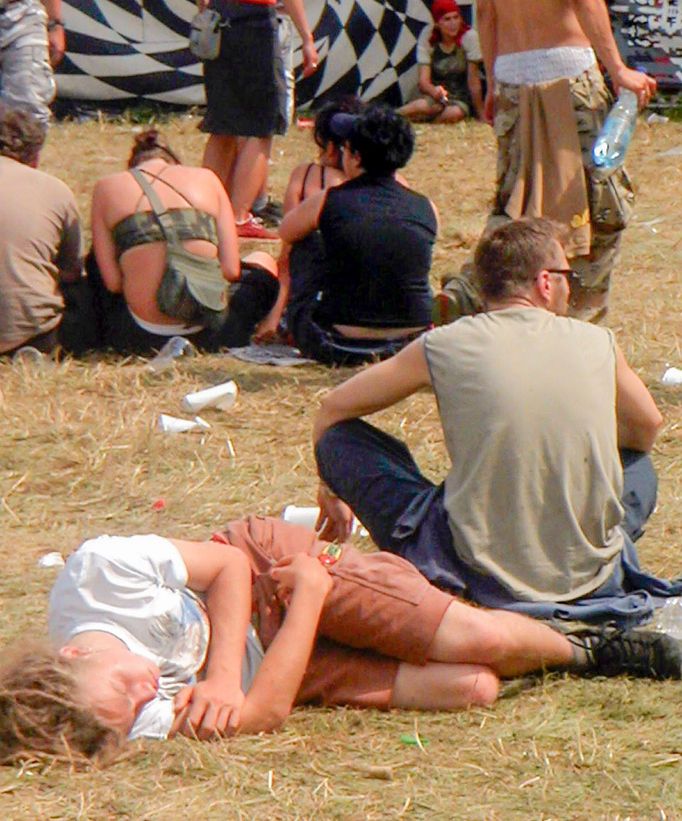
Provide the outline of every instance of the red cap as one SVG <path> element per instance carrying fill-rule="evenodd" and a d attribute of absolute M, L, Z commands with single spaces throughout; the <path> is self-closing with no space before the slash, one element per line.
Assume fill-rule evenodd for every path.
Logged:
<path fill-rule="evenodd" d="M 435 22 L 438 22 L 444 15 L 455 12 L 461 15 L 461 11 L 458 3 L 453 0 L 434 0 L 431 9 L 432 16 Z"/>

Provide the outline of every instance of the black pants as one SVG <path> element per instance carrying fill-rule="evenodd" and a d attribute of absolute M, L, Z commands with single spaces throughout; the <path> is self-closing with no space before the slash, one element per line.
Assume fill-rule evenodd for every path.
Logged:
<path fill-rule="evenodd" d="M 620 453 L 623 468 L 624 546 L 612 576 L 600 587 L 584 598 L 562 603 L 518 600 L 493 577 L 480 572 L 461 559 L 455 549 L 447 512 L 444 505 L 444 484 L 435 485 L 423 475 L 404 443 L 359 418 L 338 423 L 327 430 L 317 443 L 316 456 L 320 478 L 350 506 L 379 548 L 396 554 L 413 563 L 431 583 L 444 590 L 487 607 L 521 612 L 536 618 L 604 622 L 613 621 L 622 626 L 632 626 L 651 617 L 655 607 L 662 605 L 667 597 L 682 595 L 682 580 L 669 581 L 657 578 L 641 570 L 634 544 L 655 506 L 657 482 L 652 462 L 647 454 L 624 449 Z"/>
<path fill-rule="evenodd" d="M 201 350 L 214 351 L 224 347 L 239 347 L 248 345 L 256 324 L 267 315 L 277 298 L 279 287 L 278 280 L 267 271 L 257 266 L 242 264 L 242 275 L 240 280 L 230 286 L 229 309 L 217 328 L 205 328 L 193 334 L 180 334 L 188 339 Z M 86 260 L 87 277 L 94 296 L 95 309 L 101 346 L 126 354 L 134 353 L 146 354 L 159 349 L 168 341 L 169 336 L 152 333 L 141 328 L 132 317 L 122 294 L 110 293 L 104 284 L 92 250 Z"/>
<path fill-rule="evenodd" d="M 287 314 L 287 324 L 297 346 L 303 354 L 327 365 L 350 366 L 386 359 L 395 354 L 422 332 L 389 339 L 354 338 L 344 336 L 333 329 L 320 324 L 316 319 L 321 289 L 326 278 L 327 259 L 321 234 L 315 231 L 294 245 L 291 249 L 289 263 L 291 278 L 291 289 Z"/>

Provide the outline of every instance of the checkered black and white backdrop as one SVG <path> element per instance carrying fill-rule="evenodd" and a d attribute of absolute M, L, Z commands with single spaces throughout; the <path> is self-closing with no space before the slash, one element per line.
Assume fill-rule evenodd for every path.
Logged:
<path fill-rule="evenodd" d="M 136 97 L 179 104 L 200 104 L 204 101 L 201 66 L 187 49 L 189 22 L 196 11 L 193 0 L 63 0 L 63 14 L 67 29 L 68 51 L 57 77 L 60 97 L 104 101 L 123 100 Z M 306 11 L 321 59 L 320 70 L 312 77 L 297 83 L 297 104 L 303 105 L 336 93 L 359 93 L 365 100 L 380 96 L 397 105 L 416 85 L 415 49 L 418 36 L 431 20 L 428 0 L 306 0 Z M 465 15 L 470 16 L 472 1 L 462 3 Z M 301 61 L 298 48 L 295 57 L 297 68 Z"/>
<path fill-rule="evenodd" d="M 181 104 L 199 104 L 204 101 L 201 67 L 187 49 L 189 23 L 196 10 L 193 0 L 62 0 L 68 39 L 68 53 L 57 75 L 60 97 L 105 101 L 139 98 Z M 430 24 L 430 0 L 305 0 L 306 11 L 322 61 L 318 73 L 297 83 L 297 103 L 302 106 L 336 93 L 358 93 L 364 100 L 381 97 L 396 105 L 405 100 L 416 86 L 415 48 L 420 32 Z M 655 74 L 662 86 L 679 88 L 682 84 L 682 0 L 609 0 L 618 42 L 629 63 Z M 465 16 L 471 20 L 473 0 L 461 2 Z M 300 65 L 300 50 L 296 52 L 296 65 Z"/>

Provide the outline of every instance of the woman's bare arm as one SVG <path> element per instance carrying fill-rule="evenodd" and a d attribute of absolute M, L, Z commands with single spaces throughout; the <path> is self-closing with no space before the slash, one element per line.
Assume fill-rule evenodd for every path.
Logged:
<path fill-rule="evenodd" d="M 105 286 L 111 293 L 121 293 L 123 289 L 123 275 L 118 263 L 115 245 L 111 230 L 107 223 L 106 214 L 106 208 L 112 184 L 111 178 L 105 178 L 97 183 L 94 189 L 91 210 L 91 226 L 93 247 L 98 267 Z"/>

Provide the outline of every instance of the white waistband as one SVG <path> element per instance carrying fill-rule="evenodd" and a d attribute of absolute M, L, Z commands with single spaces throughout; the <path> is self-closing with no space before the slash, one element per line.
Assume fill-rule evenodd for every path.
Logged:
<path fill-rule="evenodd" d="M 144 330 L 155 335 L 172 337 L 173 336 L 185 336 L 189 334 L 193 334 L 203 330 L 203 326 L 199 325 L 191 326 L 187 326 L 183 324 L 168 324 L 152 323 L 144 320 L 137 316 L 128 306 L 129 313 L 137 325 Z"/>
<path fill-rule="evenodd" d="M 524 85 L 548 82 L 559 79 L 577 77 L 597 62 L 592 47 L 579 47 L 567 46 L 532 50 L 501 55 L 496 58 L 494 70 L 496 80 L 515 85 Z"/>

